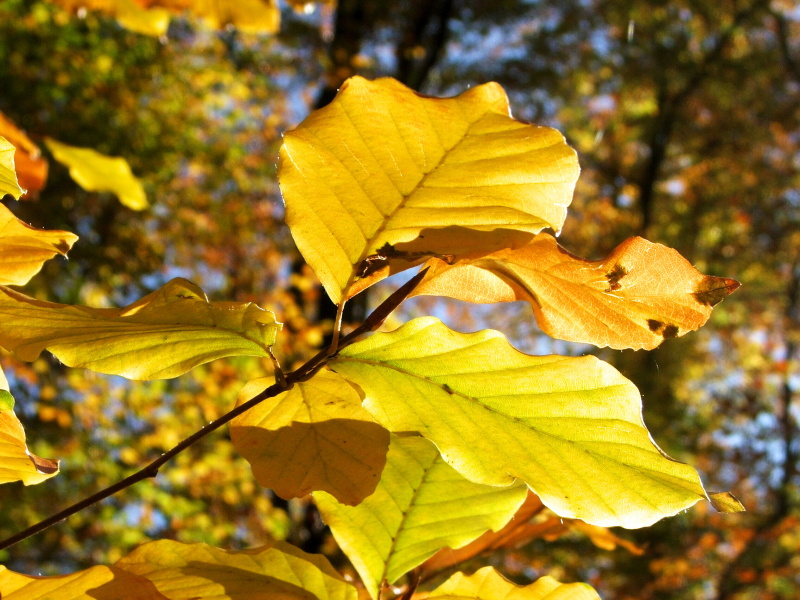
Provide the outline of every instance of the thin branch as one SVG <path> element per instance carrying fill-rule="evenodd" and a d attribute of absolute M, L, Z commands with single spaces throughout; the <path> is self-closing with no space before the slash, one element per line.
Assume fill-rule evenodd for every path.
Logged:
<path fill-rule="evenodd" d="M 323 349 L 295 371 L 283 376 L 276 370 L 277 382 L 246 402 L 233 409 L 218 419 L 205 426 L 138 471 L 118 482 L 78 502 L 63 510 L 0 542 L 0 550 L 6 549 L 91 506 L 142 480 L 156 476 L 161 466 L 198 441 L 263 401 L 291 388 L 296 384 L 308 380 L 327 363 L 335 352 L 365 333 L 375 330 L 401 302 L 408 297 L 427 272 L 425 268 L 391 295 L 369 315 L 363 324 L 341 341 L 341 346 Z"/>

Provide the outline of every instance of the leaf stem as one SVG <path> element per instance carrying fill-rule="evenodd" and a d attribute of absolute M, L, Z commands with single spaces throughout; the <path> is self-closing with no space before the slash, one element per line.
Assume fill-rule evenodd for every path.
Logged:
<path fill-rule="evenodd" d="M 392 311 L 398 307 L 410 294 L 425 275 L 426 268 L 399 288 L 374 310 L 358 328 L 340 340 L 334 339 L 335 344 L 323 349 L 296 370 L 284 376 L 276 370 L 276 382 L 260 393 L 194 433 L 152 462 L 133 474 L 4 540 L 0 541 L 0 550 L 4 550 L 97 503 L 142 480 L 156 476 L 161 466 L 209 434 L 263 401 L 290 389 L 297 383 L 307 381 L 333 357 L 340 349 L 353 342 L 360 336 L 379 327 Z"/>

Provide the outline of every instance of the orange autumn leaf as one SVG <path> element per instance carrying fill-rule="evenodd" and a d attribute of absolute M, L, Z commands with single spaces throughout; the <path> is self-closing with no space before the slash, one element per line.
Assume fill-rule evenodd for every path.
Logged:
<path fill-rule="evenodd" d="M 29 139 L 27 135 L 0 111 L 0 137 L 3 137 L 15 147 L 14 161 L 17 178 L 21 187 L 28 192 L 22 196 L 22 199 L 36 197 L 46 183 L 48 172 L 48 163 L 41 155 L 40 149 Z"/>
<path fill-rule="evenodd" d="M 441 295 L 472 302 L 487 303 L 523 300 L 531 304 L 538 324 L 544 332 L 556 338 L 614 348 L 653 349 L 666 338 L 674 338 L 697 329 L 707 321 L 713 307 L 738 288 L 739 283 L 731 279 L 703 275 L 676 251 L 638 237 L 628 238 L 603 260 L 591 261 L 576 257 L 558 245 L 554 237 L 548 234 L 538 234 L 529 244 L 517 249 L 504 249 L 482 257 L 463 261 L 450 265 L 439 259 L 429 260 L 430 271 L 413 295 Z"/>

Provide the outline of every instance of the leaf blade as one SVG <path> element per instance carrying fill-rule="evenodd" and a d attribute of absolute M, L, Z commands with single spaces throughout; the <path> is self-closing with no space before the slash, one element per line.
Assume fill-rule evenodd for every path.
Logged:
<path fill-rule="evenodd" d="M 279 179 L 286 206 L 286 221 L 299 248 L 335 303 L 350 296 L 387 274 L 408 268 L 429 256 L 484 252 L 506 246 L 509 235 L 526 238 L 546 227 L 560 230 L 578 173 L 577 158 L 557 131 L 512 120 L 503 88 L 496 84 L 478 86 L 453 99 L 424 98 L 390 78 L 370 82 L 355 76 L 343 85 L 334 101 L 285 134 L 280 156 Z M 506 230 L 504 236 L 491 235 L 498 229 Z"/>
<path fill-rule="evenodd" d="M 31 227 L 15 217 L 5 206 L 0 205 L 0 285 L 24 285 L 41 270 L 43 263 L 58 254 L 65 256 L 79 237 L 67 231 L 49 230 L 41 230 Z"/>
<path fill-rule="evenodd" d="M 292 389 L 259 404 L 233 420 L 229 427 L 234 448 L 248 460 L 260 485 L 273 489 L 277 495 L 285 499 L 300 497 L 318 490 L 327 491 L 344 504 L 355 505 L 374 492 L 385 464 L 389 443 L 389 432 L 375 422 L 361 405 L 361 397 L 345 379 L 330 371 L 322 370 L 308 381 L 297 383 Z M 240 394 L 239 403 L 245 402 L 274 382 L 265 378 L 248 383 Z"/>
<path fill-rule="evenodd" d="M 39 301 L 0 285 L 0 346 L 12 351 L 22 360 L 33 362 L 45 348 L 69 366 L 88 368 L 99 372 L 146 380 L 175 377 L 200 364 L 228 356 L 269 356 L 268 347 L 273 344 L 280 326 L 272 313 L 250 303 L 209 302 L 200 288 L 186 280 L 178 278 L 171 281 L 157 291 L 122 309 L 98 309 Z"/>
<path fill-rule="evenodd" d="M 14 156 L 16 152 L 16 147 L 0 135 L 0 198 L 7 194 L 18 200 L 26 191 L 20 187 L 17 176 L 14 164 Z"/>
<path fill-rule="evenodd" d="M 653 442 L 643 424 L 639 391 L 612 367 L 591 356 L 571 358 L 553 356 L 537 357 L 517 352 L 498 332 L 486 331 L 470 334 L 455 333 L 433 317 L 413 320 L 394 332 L 378 334 L 345 348 L 328 366 L 358 384 L 366 392 L 365 408 L 390 431 L 416 431 L 436 444 L 444 459 L 468 479 L 489 485 L 507 485 L 519 477 L 557 514 L 602 526 L 642 527 L 689 507 L 706 496 L 695 469 L 667 457 Z"/>
<path fill-rule="evenodd" d="M 343 580 L 324 556 L 308 554 L 284 542 L 278 542 L 258 548 L 240 551 L 227 551 L 204 544 L 184 544 L 169 540 L 161 540 L 144 544 L 115 563 L 115 567 L 151 581 L 161 594 L 172 600 L 189 600 L 193 598 L 214 598 L 220 600 L 243 600 L 260 597 L 282 600 L 356 600 L 357 594 L 355 588 Z"/>
<path fill-rule="evenodd" d="M 56 597 L 60 600 L 82 600 L 89 598 L 96 600 L 116 600 L 123 598 L 134 600 L 167 600 L 167 597 L 159 593 L 150 581 L 114 567 L 98 566 L 64 576 L 44 577 L 26 575 L 14 572 L 0 565 L 0 585 L 4 600 L 51 600 Z"/>
<path fill-rule="evenodd" d="M 522 248 L 501 250 L 489 255 L 450 265 L 432 258 L 427 276 L 415 290 L 413 295 L 440 295 L 473 302 L 500 302 L 522 300 L 530 303 L 541 330 L 555 338 L 613 348 L 653 349 L 665 339 L 679 337 L 702 326 L 708 319 L 714 306 L 740 286 L 735 280 L 702 275 L 676 251 L 640 238 L 630 238 L 618 246 L 605 260 L 591 261 L 575 257 L 559 246 L 550 234 L 540 234 Z"/>
<path fill-rule="evenodd" d="M 548 576 L 542 577 L 533 583 L 524 587 L 515 585 L 504 578 L 491 567 L 484 567 L 468 577 L 462 573 L 456 573 L 430 594 L 426 598 L 444 600 L 601 600 L 597 592 L 588 585 L 583 583 L 563 584 Z"/>
<path fill-rule="evenodd" d="M 372 597 L 376 599 L 382 580 L 393 583 L 405 573 L 421 564 L 442 547 L 460 547 L 480 536 L 488 529 L 499 529 L 511 518 L 525 498 L 525 486 L 499 488 L 475 484 L 466 480 L 443 461 L 434 447 L 426 440 L 416 437 L 396 437 L 392 439 L 384 471 L 375 493 L 356 506 L 344 506 L 327 494 L 315 492 L 314 497 L 320 511 L 338 543 L 354 564 Z"/>
<path fill-rule="evenodd" d="M 2 400 L 0 410 L 0 484 L 21 481 L 27 486 L 40 483 L 58 474 L 59 468 L 59 461 L 40 457 L 30 452 L 27 447 L 25 433 L 21 423 L 13 411 L 14 400 L 10 392 L 8 382 L 4 373 L 0 368 L 0 400 Z"/>
<path fill-rule="evenodd" d="M 73 180 L 84 189 L 88 191 L 110 192 L 116 195 L 121 203 L 125 206 L 135 211 L 143 210 L 149 206 L 145 192 L 141 183 L 133 174 L 127 161 L 120 157 L 109 157 L 88 148 L 81 148 L 68 145 L 47 137 L 45 142 L 55 159 L 67 167 Z"/>

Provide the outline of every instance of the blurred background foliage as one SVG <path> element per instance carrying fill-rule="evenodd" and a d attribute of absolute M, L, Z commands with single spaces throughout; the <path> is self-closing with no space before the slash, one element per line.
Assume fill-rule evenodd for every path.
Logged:
<path fill-rule="evenodd" d="M 298 364 L 324 341 L 331 317 L 312 273 L 304 267 L 285 226 L 275 175 L 281 132 L 330 100 L 341 81 L 352 74 L 393 76 L 424 93 L 447 96 L 492 79 L 507 88 L 516 117 L 559 128 L 578 150 L 583 170 L 561 243 L 578 255 L 600 259 L 627 236 L 640 235 L 677 248 L 704 273 L 739 278 L 743 288 L 717 308 L 709 326 L 651 352 L 611 352 L 550 340 L 539 333 L 526 306 L 484 307 L 420 297 L 409 303 L 405 316 L 434 312 L 455 329 L 498 328 L 524 352 L 595 353 L 614 364 L 643 391 L 645 422 L 667 453 L 698 466 L 709 490 L 732 490 L 749 509 L 744 515 L 719 515 L 704 504 L 646 530 L 616 532 L 646 550 L 642 555 L 598 549 L 577 533 L 551 541 L 537 539 L 486 559 L 520 583 L 548 573 L 564 581 L 588 581 L 608 599 L 791 599 L 800 596 L 798 341 L 800 330 L 800 12 L 791 0 L 683 0 L 645 3 L 632 0 L 398 0 L 392 3 L 352 0 L 282 9 L 279 34 L 253 34 L 229 26 L 217 31 L 192 18 L 174 18 L 160 39 L 125 30 L 111 17 L 38 0 L 1 0 L 0 5 L 0 109 L 40 145 L 45 136 L 126 158 L 145 185 L 152 207 L 136 213 L 106 194 L 84 192 L 51 160 L 48 184 L 35 198 L 5 203 L 23 220 L 41 228 L 70 230 L 82 236 L 67 260 L 52 260 L 23 291 L 48 300 L 103 306 L 124 305 L 179 275 L 194 280 L 214 299 L 256 300 L 286 324 L 276 352 L 286 367 Z M 25 365 L 4 354 L 0 361 L 10 380 L 32 452 L 62 460 L 62 474 L 38 486 L 2 485 L 0 531 L 6 536 L 127 475 L 232 407 L 242 383 L 271 371 L 269 364 L 243 359 L 213 362 L 177 380 L 140 383 L 65 368 L 48 356 Z M 345 565 L 313 509 L 305 500 L 286 502 L 257 486 L 247 466 L 223 434 L 211 436 L 179 457 L 154 480 L 140 484 L 1 554 L 2 562 L 21 572 L 53 574 L 113 561 L 148 539 L 199 541 L 236 549 L 284 538 Z M 369 293 L 373 305 L 390 289 L 385 286 Z"/>

